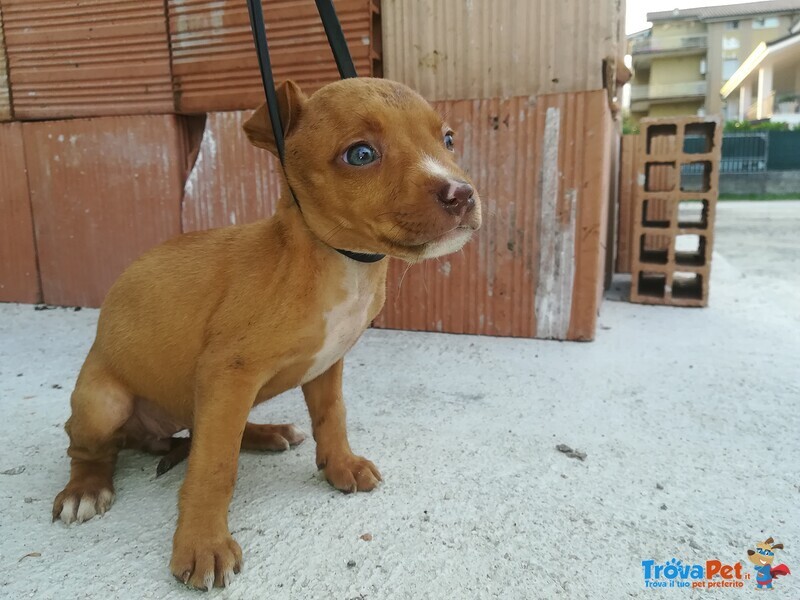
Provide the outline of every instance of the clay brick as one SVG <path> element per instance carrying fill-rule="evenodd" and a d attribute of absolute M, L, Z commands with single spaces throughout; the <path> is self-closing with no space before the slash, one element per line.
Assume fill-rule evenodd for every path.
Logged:
<path fill-rule="evenodd" d="M 2 15 L 0 13 L 0 121 L 6 121 L 11 119 L 12 115 L 10 94 L 8 76 L 8 66 L 5 47 L 4 33 Z"/>
<path fill-rule="evenodd" d="M 24 123 L 23 129 L 44 299 L 46 303 L 62 305 L 99 306 L 112 283 L 133 260 L 150 248 L 180 233 L 180 207 L 187 162 L 188 135 L 184 118 L 172 115 L 155 116 L 106 117 L 89 119 Z"/>
<path fill-rule="evenodd" d="M 263 102 L 263 91 L 253 44 L 246 2 L 242 0 L 168 0 L 171 50 L 177 109 L 181 112 L 203 112 L 254 108 Z M 308 93 L 329 82 L 338 80 L 339 76 L 314 2 L 310 0 L 290 0 L 281 2 L 262 2 L 275 81 L 292 78 Z M 380 21 L 377 0 L 338 0 L 334 4 L 358 73 L 362 76 L 381 75 Z"/>
<path fill-rule="evenodd" d="M 25 166 L 22 126 L 18 123 L 0 124 L 0 180 L 3 188 L 0 194 L 0 279 L 0 301 L 33 303 L 40 301 L 40 289 L 29 192 Z"/>
<path fill-rule="evenodd" d="M 624 0 L 469 0 L 384 0 L 382 6 L 386 77 L 409 85 L 430 100 L 506 97 L 571 92 L 609 88 L 611 96 L 616 95 L 618 70 L 626 49 Z M 564 43 L 564 35 L 568 35 L 571 43 Z"/>
<path fill-rule="evenodd" d="M 460 162 L 471 175 L 483 199 L 484 227 L 462 252 L 410 267 L 394 260 L 390 268 L 386 306 L 374 323 L 379 327 L 461 333 L 582 340 L 593 339 L 603 286 L 611 165 L 609 151 L 613 127 L 604 90 L 586 92 L 500 99 L 449 101 L 435 103 L 458 133 Z"/>
<path fill-rule="evenodd" d="M 52 119 L 83 116 L 164 113 L 174 110 L 167 25 L 163 0 L 17 0 L 1 0 L 14 114 L 19 119 Z"/>
<path fill-rule="evenodd" d="M 622 136 L 619 178 L 619 200 L 616 273 L 630 273 L 634 218 L 633 199 L 635 180 L 635 161 L 637 153 L 636 147 L 639 139 L 638 135 L 631 134 Z"/>
<path fill-rule="evenodd" d="M 718 193 L 719 164 L 722 139 L 721 129 L 718 118 L 687 117 L 643 120 L 636 148 L 632 211 L 633 225 L 631 237 L 631 302 L 685 306 L 707 306 L 713 242 L 713 224 Z M 690 135 L 700 135 L 705 141 L 697 153 L 685 152 L 685 138 Z M 690 185 L 682 173 L 689 166 L 700 171 L 697 185 Z M 681 205 L 689 205 L 694 211 L 690 214 L 681 210 Z"/>
<path fill-rule="evenodd" d="M 619 218 L 618 213 L 620 201 L 620 179 L 622 134 L 621 122 L 615 118 L 609 133 L 610 140 L 608 149 L 610 162 L 608 166 L 610 175 L 607 224 L 604 291 L 611 287 L 615 270 L 617 254 Z M 614 114 L 612 107 L 612 115 Z"/>
<path fill-rule="evenodd" d="M 249 111 L 209 113 L 196 161 L 186 182 L 182 214 L 183 231 L 200 230 L 250 222 L 271 216 L 275 209 L 280 193 L 280 163 L 268 152 L 251 145 L 242 131 L 242 125 L 249 115 Z"/>
<path fill-rule="evenodd" d="M 615 134 L 603 91 L 507 99 L 443 102 L 435 104 L 458 132 L 460 161 L 473 176 L 484 201 L 485 223 L 479 235 L 460 253 L 408 268 L 404 263 L 391 262 L 386 307 L 376 321 L 376 326 L 404 329 L 567 339 L 592 339 L 603 288 L 608 209 L 612 172 L 609 149 Z M 251 147 L 240 129 L 249 112 L 210 113 L 198 157 L 186 184 L 182 216 L 184 231 L 243 223 L 271 216 L 279 195 L 279 164 L 267 152 Z"/>

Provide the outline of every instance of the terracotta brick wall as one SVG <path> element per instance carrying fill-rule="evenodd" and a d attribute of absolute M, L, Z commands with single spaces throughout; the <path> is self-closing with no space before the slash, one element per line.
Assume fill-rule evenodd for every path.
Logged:
<path fill-rule="evenodd" d="M 180 112 L 198 112 L 249 109 L 263 102 L 263 91 L 254 50 L 246 3 L 242 0 L 222 0 L 212 3 L 205 0 L 168 0 L 170 40 L 175 91 L 176 110 Z M 310 0 L 293 0 L 280 2 L 262 1 L 275 80 L 292 78 L 308 93 L 339 77 L 315 4 Z M 339 0 L 334 3 L 359 76 L 381 75 L 381 62 L 379 5 L 376 0 Z"/>
<path fill-rule="evenodd" d="M 117 0 L 0 0 L 0 120 L 14 118 L 24 122 L 0 125 L 0 173 L 10 184 L 0 206 L 11 218 L 0 223 L 0 300 L 98 307 L 114 279 L 142 252 L 181 232 L 248 222 L 272 215 L 280 192 L 280 166 L 268 153 L 251 147 L 240 129 L 249 111 L 263 100 L 244 0 Z M 600 73 L 609 47 L 604 36 L 588 36 L 581 50 L 597 56 L 596 66 L 577 60 L 569 91 L 544 95 L 537 79 L 526 80 L 531 87 L 517 96 L 483 97 L 479 94 L 435 102 L 459 131 L 461 159 L 474 178 L 485 202 L 486 220 L 478 238 L 461 253 L 407 269 L 397 262 L 390 266 L 387 306 L 375 323 L 380 327 L 564 339 L 593 339 L 607 264 L 613 257 L 614 216 L 617 133 Z M 276 78 L 292 77 L 308 91 L 339 78 L 312 0 L 290 0 L 263 3 Z M 336 0 L 335 4 L 360 75 L 382 75 L 382 19 L 379 0 Z M 621 13 L 608 1 L 593 14 L 580 16 L 580 27 L 617 29 Z M 484 69 L 503 62 L 501 54 L 488 56 Z M 491 17 L 500 22 L 514 17 L 506 10 Z M 404 18 L 394 0 L 390 18 Z M 544 10 L 554 18 L 557 5 L 548 2 Z M 579 91 L 583 80 L 598 88 Z"/>
<path fill-rule="evenodd" d="M 106 115 L 158 113 L 172 112 L 173 106 L 169 43 L 163 0 L 116 0 L 112 3 L 75 0 L 0 0 L 3 19 L 15 118 L 24 120 Z"/>
<path fill-rule="evenodd" d="M 497 100 L 467 100 L 436 103 L 460 134 L 460 160 L 473 178 L 484 202 L 485 224 L 478 237 L 460 253 L 410 267 L 394 261 L 390 271 L 386 306 L 375 325 L 389 328 L 543 338 L 585 340 L 593 339 L 603 285 L 611 166 L 608 148 L 614 131 L 604 91 L 599 91 Z"/>
<path fill-rule="evenodd" d="M 25 165 L 22 124 L 18 123 L 0 123 L 0 181 L 2 185 L 0 192 L 0 271 L 0 301 L 29 302 L 40 302 L 41 296 L 29 191 Z"/>
<path fill-rule="evenodd" d="M 174 115 L 107 117 L 26 123 L 22 125 L 42 284 L 44 302 L 57 305 L 99 306 L 111 284 L 131 262 L 148 249 L 181 233 L 181 204 L 186 166 L 185 119 Z"/>

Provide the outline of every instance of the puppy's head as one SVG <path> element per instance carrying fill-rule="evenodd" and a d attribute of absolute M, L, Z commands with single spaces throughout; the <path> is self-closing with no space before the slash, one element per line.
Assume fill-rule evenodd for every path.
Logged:
<path fill-rule="evenodd" d="M 286 170 L 289 183 L 297 198 L 307 224 L 318 237 L 331 246 L 355 251 L 387 254 L 413 262 L 458 251 L 481 225 L 480 199 L 470 180 L 455 162 L 456 140 L 454 132 L 421 96 L 402 84 L 380 79 L 356 78 L 331 83 L 307 98 L 293 82 L 286 81 L 278 89 L 280 111 L 285 133 Z M 251 144 L 277 153 L 266 107 L 262 105 L 243 126 Z"/>

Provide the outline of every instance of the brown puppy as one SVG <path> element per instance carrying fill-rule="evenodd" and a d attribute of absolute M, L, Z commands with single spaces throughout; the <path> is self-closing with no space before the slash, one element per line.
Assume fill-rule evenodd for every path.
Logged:
<path fill-rule="evenodd" d="M 354 261 L 334 249 L 386 254 L 413 262 L 459 250 L 481 224 L 479 197 L 454 161 L 452 133 L 428 103 L 409 88 L 389 81 L 365 78 L 336 81 L 307 98 L 291 81 L 279 87 L 280 109 L 286 132 L 286 171 L 301 208 L 296 205 L 285 184 L 277 212 L 273 218 L 248 225 L 186 234 L 153 249 L 131 265 L 112 287 L 100 312 L 96 339 L 82 368 L 71 400 L 72 414 L 65 427 L 70 437 L 71 477 L 55 501 L 52 514 L 66 523 L 81 522 L 108 510 L 114 498 L 112 476 L 119 448 L 133 447 L 155 452 L 168 451 L 172 434 L 190 427 L 193 437 L 186 478 L 180 492 L 178 525 L 174 536 L 171 572 L 196 589 L 225 585 L 241 565 L 242 552 L 228 531 L 227 514 L 235 483 L 240 448 L 280 450 L 302 441 L 303 435 L 291 425 L 258 425 L 246 422 L 252 406 L 294 387 L 302 386 L 317 443 L 316 462 L 332 486 L 345 491 L 372 490 L 382 478 L 373 463 L 351 452 L 346 433 L 342 386 L 343 358 L 384 304 L 387 259 L 370 264 Z M 244 126 L 252 144 L 276 152 L 266 109 L 262 105 Z"/>

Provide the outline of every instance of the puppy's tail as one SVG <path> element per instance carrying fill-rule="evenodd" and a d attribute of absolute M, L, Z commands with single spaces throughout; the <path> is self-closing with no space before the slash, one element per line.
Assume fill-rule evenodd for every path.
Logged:
<path fill-rule="evenodd" d="M 157 466 L 156 473 L 156 477 L 159 477 L 167 472 L 187 458 L 189 454 L 191 446 L 191 437 L 184 437 L 180 438 L 170 438 L 170 448 L 167 454 L 162 457 Z"/>

